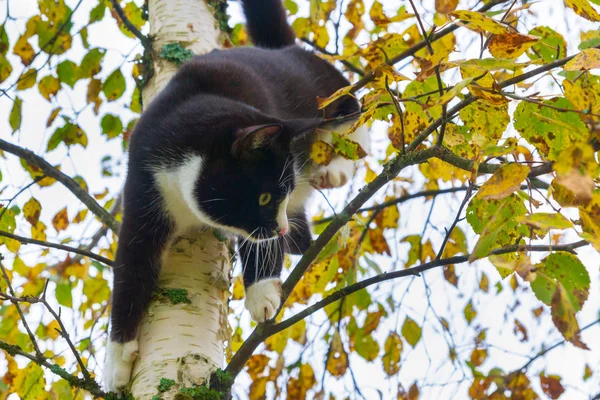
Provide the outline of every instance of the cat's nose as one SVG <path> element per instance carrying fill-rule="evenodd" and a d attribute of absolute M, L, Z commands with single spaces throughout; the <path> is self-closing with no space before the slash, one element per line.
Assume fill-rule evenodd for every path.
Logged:
<path fill-rule="evenodd" d="M 288 232 L 288 227 L 286 226 L 287 227 L 279 228 L 278 229 L 278 235 L 283 236 Z"/>

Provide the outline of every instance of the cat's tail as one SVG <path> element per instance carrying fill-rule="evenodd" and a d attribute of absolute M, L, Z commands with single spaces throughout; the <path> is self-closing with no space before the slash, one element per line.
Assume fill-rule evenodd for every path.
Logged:
<path fill-rule="evenodd" d="M 280 48 L 295 44 L 295 35 L 286 18 L 286 13 L 281 0 L 242 0 L 243 7 L 247 22 L 247 28 L 250 36 L 254 44 L 259 47 L 270 48 Z"/>

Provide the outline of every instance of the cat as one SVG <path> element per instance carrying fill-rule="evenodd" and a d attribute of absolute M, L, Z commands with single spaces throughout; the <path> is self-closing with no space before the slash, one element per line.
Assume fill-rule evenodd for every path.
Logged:
<path fill-rule="evenodd" d="M 310 246 L 312 233 L 304 209 L 314 188 L 340 187 L 352 177 L 354 166 L 352 161 L 337 156 L 326 166 L 317 165 L 309 160 L 312 143 L 317 139 L 331 142 L 331 131 L 344 132 L 351 122 L 334 123 L 339 117 L 359 114 L 360 106 L 355 98 L 346 95 L 319 111 L 316 97 L 324 98 L 350 83 L 333 65 L 295 44 L 295 35 L 286 20 L 286 14 L 280 0 L 242 0 L 248 30 L 255 47 L 218 50 L 194 58 L 183 65 L 167 85 L 142 114 L 130 138 L 128 168 L 123 194 L 123 216 L 114 268 L 114 287 L 112 297 L 111 329 L 104 372 L 105 389 L 113 392 L 127 385 L 137 350 L 138 326 L 155 289 L 161 267 L 161 260 L 173 238 L 195 227 L 210 227 L 240 238 L 238 250 L 243 267 L 243 279 L 246 290 L 246 307 L 255 321 L 260 322 L 273 318 L 280 305 L 281 289 L 280 277 L 284 253 L 301 254 Z M 368 137 L 365 129 L 359 129 L 350 138 L 368 150 Z"/>

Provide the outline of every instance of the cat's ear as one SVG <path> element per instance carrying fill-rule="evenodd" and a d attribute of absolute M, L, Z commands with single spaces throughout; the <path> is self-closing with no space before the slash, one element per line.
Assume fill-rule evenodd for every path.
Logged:
<path fill-rule="evenodd" d="M 241 156 L 251 151 L 270 147 L 274 142 L 280 138 L 283 132 L 283 126 L 279 124 L 273 124 L 267 125 L 252 126 L 236 130 L 236 138 L 232 146 L 232 153 L 237 156 Z"/>

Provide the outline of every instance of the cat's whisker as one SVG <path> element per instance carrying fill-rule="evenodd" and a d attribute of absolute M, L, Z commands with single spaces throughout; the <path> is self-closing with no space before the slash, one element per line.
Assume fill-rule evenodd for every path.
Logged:
<path fill-rule="evenodd" d="M 228 200 L 223 198 L 219 198 L 217 199 L 212 199 L 199 202 L 200 204 L 212 202 L 219 201 L 226 201 Z"/>

